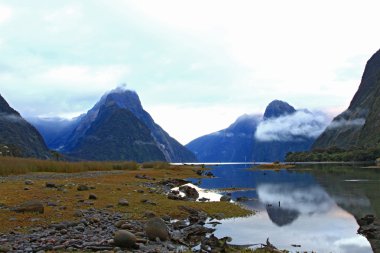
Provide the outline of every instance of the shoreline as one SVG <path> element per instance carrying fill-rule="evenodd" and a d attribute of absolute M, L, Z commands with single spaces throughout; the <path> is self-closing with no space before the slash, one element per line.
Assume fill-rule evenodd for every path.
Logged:
<path fill-rule="evenodd" d="M 122 249 L 114 234 L 121 229 L 133 234 L 135 238 L 133 245 L 124 248 L 134 252 L 153 252 L 157 250 L 161 252 L 170 252 L 176 249 L 182 249 L 186 252 L 197 246 L 205 250 L 210 249 L 231 252 L 255 252 L 248 249 L 242 250 L 228 244 L 229 238 L 216 238 L 213 234 L 214 229 L 205 225 L 216 226 L 221 218 L 242 217 L 251 213 L 238 205 L 227 202 L 195 202 L 190 199 L 182 200 L 174 200 L 168 199 L 168 195 L 172 188 L 173 184 L 183 183 L 182 178 L 199 177 L 199 168 L 174 166 L 169 169 L 162 170 L 150 169 L 142 169 L 130 171 L 83 172 L 66 174 L 62 173 L 32 173 L 6 177 L 0 179 L 0 191 L 7 189 L 8 194 L 11 198 L 0 196 L 0 221 L 3 225 L 0 234 L 0 252 L 10 252 L 21 250 L 28 252 L 44 252 L 54 250 L 88 250 L 92 251 L 103 250 L 111 250 L 118 251 Z M 148 237 L 147 226 L 154 219 L 158 220 L 168 233 L 168 237 L 158 240 Z M 15 208 L 21 206 L 32 195 L 43 207 L 42 213 L 30 212 L 17 213 Z M 122 204 L 120 197 L 124 195 L 126 203 Z M 27 197 L 17 198 L 23 192 Z M 105 204 L 112 200 L 114 204 Z M 83 185 L 84 191 L 79 190 Z M 174 175 L 180 178 L 173 179 Z M 8 193 L 13 191 L 13 196 Z M 104 198 L 108 200 L 99 201 Z"/>

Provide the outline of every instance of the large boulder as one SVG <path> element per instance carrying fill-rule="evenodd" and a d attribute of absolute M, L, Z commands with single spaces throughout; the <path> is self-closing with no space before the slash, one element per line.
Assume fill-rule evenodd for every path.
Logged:
<path fill-rule="evenodd" d="M 124 248 L 129 248 L 134 247 L 136 243 L 136 239 L 135 235 L 130 232 L 126 230 L 119 230 L 115 232 L 114 238 L 114 242 L 115 246 L 121 247 Z"/>
<path fill-rule="evenodd" d="M 41 201 L 36 200 L 33 200 L 25 202 L 18 206 L 12 209 L 13 211 L 18 212 L 31 212 L 44 213 L 44 206 Z"/>
<path fill-rule="evenodd" d="M 156 238 L 158 238 L 162 241 L 165 241 L 169 239 L 169 233 L 168 228 L 166 224 L 161 218 L 156 217 L 154 218 L 149 219 L 145 226 L 145 232 L 149 239 L 152 240 L 156 240 Z"/>
<path fill-rule="evenodd" d="M 179 187 L 179 190 L 184 193 L 185 193 L 185 194 L 188 199 L 195 200 L 199 198 L 199 194 L 196 189 L 187 185 L 186 185 Z"/>

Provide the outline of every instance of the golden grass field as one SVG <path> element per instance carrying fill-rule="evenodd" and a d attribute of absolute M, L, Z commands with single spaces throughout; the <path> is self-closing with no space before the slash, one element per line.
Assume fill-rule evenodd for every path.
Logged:
<path fill-rule="evenodd" d="M 0 209 L 0 232 L 8 232 L 14 230 L 24 231 L 33 226 L 42 226 L 57 222 L 78 219 L 73 216 L 76 210 L 90 208 L 105 208 L 110 205 L 115 206 L 109 209 L 124 213 L 127 218 L 142 219 L 145 211 L 154 211 L 158 216 L 167 214 L 173 217 L 185 217 L 186 213 L 177 207 L 186 206 L 201 209 L 211 215 L 223 213 L 226 218 L 249 215 L 251 212 L 235 204 L 223 202 L 202 203 L 186 201 L 170 200 L 164 194 L 150 193 L 141 183 L 154 182 L 170 178 L 180 178 L 199 177 L 195 172 L 198 168 L 186 166 L 168 166 L 164 169 L 129 167 L 130 163 L 76 163 L 30 160 L 32 159 L 0 158 L 0 170 L 4 174 L 15 169 L 17 174 L 29 173 L 19 178 L 10 180 L 4 177 L 0 180 L 0 204 L 12 207 L 29 200 L 41 200 L 46 208 L 44 214 L 28 213 L 18 213 L 8 210 Z M 39 175 L 49 175 L 53 176 L 57 173 L 52 171 L 71 173 L 92 170 L 113 170 L 115 164 L 122 166 L 126 165 L 120 173 L 116 174 L 105 173 L 99 176 L 90 176 L 86 177 L 86 173 L 82 173 L 77 177 L 71 177 L 56 179 L 35 179 L 33 185 L 25 185 L 25 179 Z M 77 185 L 84 184 L 96 188 L 88 191 L 77 191 Z M 125 207 L 118 206 L 119 198 L 126 198 L 129 202 L 129 206 Z M 45 187 L 46 182 L 51 182 L 57 185 L 61 185 L 61 190 Z M 135 174 L 144 174 L 157 180 L 156 181 L 136 178 Z M 90 192 L 97 195 L 97 200 L 88 200 Z M 155 202 L 156 206 L 140 202 L 145 199 Z M 48 202 L 57 203 L 56 207 L 47 206 Z M 143 190 L 145 193 L 138 193 L 137 190 Z M 23 190 L 26 186 L 30 190 Z M 8 164 L 8 168 L 3 164 Z"/>

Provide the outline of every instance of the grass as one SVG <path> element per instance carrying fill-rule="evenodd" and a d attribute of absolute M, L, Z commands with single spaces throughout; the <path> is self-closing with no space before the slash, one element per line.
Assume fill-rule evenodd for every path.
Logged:
<path fill-rule="evenodd" d="M 14 175 L 23 174 L 34 172 L 44 172 L 67 173 L 72 173 L 90 171 L 99 171 L 122 170 L 135 170 L 139 168 L 139 164 L 135 162 L 72 162 L 60 161 L 46 160 L 42 160 L 27 158 L 4 157 L 0 157 L 0 176 Z"/>
<path fill-rule="evenodd" d="M 167 169 L 171 166 L 170 165 L 168 162 L 156 161 L 154 162 L 146 162 L 142 163 L 142 168 L 149 169 Z"/>
<path fill-rule="evenodd" d="M 0 209 L 0 232 L 8 232 L 13 230 L 24 231 L 33 226 L 45 226 L 57 222 L 76 219 L 73 214 L 75 210 L 93 208 L 106 208 L 110 205 L 114 205 L 110 210 L 124 213 L 127 218 L 144 219 L 145 210 L 153 211 L 159 216 L 167 214 L 174 218 L 185 218 L 188 214 L 178 207 L 187 206 L 200 209 L 211 215 L 223 213 L 226 218 L 250 215 L 251 211 L 246 210 L 235 204 L 223 202 L 213 202 L 206 203 L 170 200 L 164 194 L 154 193 L 149 193 L 149 189 L 145 186 L 147 182 L 153 183 L 167 178 L 180 178 L 199 177 L 195 172 L 198 168 L 187 166 L 171 166 L 166 169 L 137 169 L 133 165 L 130 170 L 126 165 L 126 170 L 119 172 L 122 174 L 105 174 L 89 177 L 85 174 L 80 177 L 69 177 L 61 179 L 41 180 L 34 180 L 34 185 L 28 186 L 29 190 L 25 190 L 24 180 L 1 180 L 0 185 L 0 204 L 12 207 L 29 200 L 36 199 L 44 202 L 45 214 L 17 213 L 8 210 Z M 5 163 L 10 166 L 6 173 L 12 167 L 19 174 L 25 171 L 29 172 L 42 171 L 74 172 L 92 170 L 113 170 L 116 163 L 73 163 L 42 161 L 27 159 L 18 159 L 14 160 L 8 158 L 0 160 L 1 170 L 4 174 Z M 92 190 L 79 192 L 76 188 L 78 184 L 85 184 L 96 188 Z M 47 181 L 60 185 L 62 190 L 53 189 L 44 187 Z M 120 198 L 128 199 L 130 205 L 126 207 L 121 207 L 117 205 Z M 136 175 L 142 173 L 157 180 L 137 179 Z M 141 203 L 144 199 L 156 202 L 157 206 Z M 89 193 L 97 194 L 98 200 L 88 200 Z M 58 206 L 47 206 L 48 202 L 56 202 Z M 136 190 L 143 190 L 145 193 L 137 193 Z"/>

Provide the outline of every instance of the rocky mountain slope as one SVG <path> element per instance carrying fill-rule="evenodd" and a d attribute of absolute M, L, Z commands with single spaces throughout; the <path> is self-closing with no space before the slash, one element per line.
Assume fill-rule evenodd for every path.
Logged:
<path fill-rule="evenodd" d="M 238 118 L 232 125 L 227 128 L 217 132 L 197 138 L 186 145 L 197 157 L 200 162 L 228 162 L 263 161 L 283 161 L 287 152 L 302 151 L 309 150 L 316 137 L 320 134 L 324 127 L 320 120 L 316 120 L 314 116 L 311 112 L 303 110 L 296 110 L 286 102 L 274 100 L 267 107 L 263 117 L 255 115 L 244 115 Z M 310 133 L 305 133 L 306 129 L 311 129 Z"/>
<path fill-rule="evenodd" d="M 10 107 L 6 100 L 0 95 L 0 152 L 3 154 L 26 157 L 47 158 L 51 155 L 50 154 L 48 148 L 46 146 L 42 137 L 36 129 L 25 120 L 21 116 L 17 111 Z"/>
<path fill-rule="evenodd" d="M 337 116 L 313 145 L 313 149 L 324 149 L 335 146 L 339 148 L 348 149 L 359 147 L 378 147 L 380 144 L 380 51 L 377 51 L 368 61 L 365 67 L 360 85 L 347 110 Z"/>
<path fill-rule="evenodd" d="M 105 94 L 86 114 L 82 115 L 64 127 L 53 136 L 50 137 L 48 129 L 54 128 L 54 123 L 49 127 L 42 128 L 41 123 L 36 125 L 41 131 L 45 138 L 50 138 L 49 144 L 56 148 L 61 152 L 80 159 L 93 160 L 135 160 L 140 162 L 145 161 L 160 160 L 174 162 L 192 162 L 196 161 L 195 156 L 156 124 L 153 119 L 143 108 L 136 92 L 118 88 Z"/>

